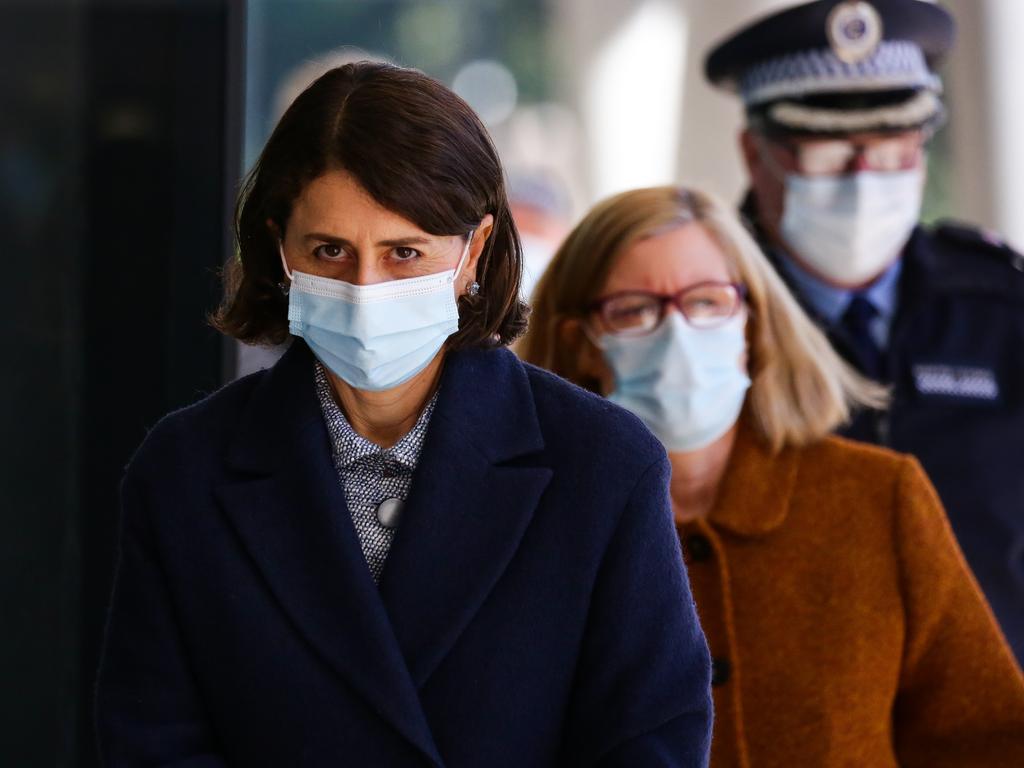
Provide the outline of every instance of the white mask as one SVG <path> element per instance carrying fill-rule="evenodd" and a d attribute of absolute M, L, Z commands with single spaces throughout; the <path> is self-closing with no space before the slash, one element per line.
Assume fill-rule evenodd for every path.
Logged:
<path fill-rule="evenodd" d="M 689 325 L 680 312 L 670 312 L 660 327 L 650 334 L 639 337 L 625 337 L 608 334 L 600 337 L 599 344 L 614 373 L 615 384 L 608 399 L 636 414 L 670 451 L 692 451 L 705 447 L 724 435 L 736 423 L 751 381 L 741 366 L 741 358 L 746 348 L 745 330 L 746 314 L 741 312 L 721 326 L 709 329 L 696 329 Z"/>
<path fill-rule="evenodd" d="M 859 172 L 847 175 L 813 177 L 789 174 L 785 178 L 785 197 L 781 233 L 787 245 L 812 269 L 837 285 L 854 287 L 866 284 L 879 275 L 897 258 L 919 220 L 923 196 L 924 169 L 920 168 L 896 172 Z"/>

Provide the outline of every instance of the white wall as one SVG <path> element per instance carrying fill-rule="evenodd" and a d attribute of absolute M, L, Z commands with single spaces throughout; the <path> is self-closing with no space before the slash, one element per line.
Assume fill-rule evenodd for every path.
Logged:
<path fill-rule="evenodd" d="M 679 181 L 709 190 L 730 201 L 737 201 L 746 184 L 738 146 L 738 136 L 743 124 L 743 111 L 739 99 L 711 87 L 704 78 L 703 67 L 705 56 L 721 40 L 758 18 L 782 8 L 797 4 L 794 0 L 684 0 L 690 20 L 691 42 L 687 56 L 686 75 L 686 90 L 678 174 Z"/>
<path fill-rule="evenodd" d="M 703 79 L 703 59 L 713 45 L 740 25 L 780 7 L 795 4 L 792 0 L 554 0 L 555 39 L 562 54 L 563 98 L 580 113 L 587 150 L 589 203 L 613 192 L 632 187 L 681 181 L 701 186 L 734 201 L 744 186 L 736 139 L 742 123 L 742 111 L 738 100 L 711 88 Z"/>
<path fill-rule="evenodd" d="M 958 19 L 960 38 L 947 68 L 953 105 L 950 127 L 955 159 L 957 216 L 994 229 L 1018 249 L 1024 248 L 1024 136 L 1024 47 L 1021 36 L 1024 25 L 1024 3 L 1019 0 L 951 0 L 948 4 Z"/>

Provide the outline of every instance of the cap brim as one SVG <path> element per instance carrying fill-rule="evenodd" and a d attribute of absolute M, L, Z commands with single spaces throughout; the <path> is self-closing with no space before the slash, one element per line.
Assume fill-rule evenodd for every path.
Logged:
<path fill-rule="evenodd" d="M 805 134 L 843 134 L 877 132 L 895 132 L 919 129 L 937 129 L 945 119 L 945 111 L 941 99 L 931 90 L 889 92 L 822 94 L 802 99 L 784 99 L 748 108 L 748 121 L 752 127 L 766 133 Z"/>

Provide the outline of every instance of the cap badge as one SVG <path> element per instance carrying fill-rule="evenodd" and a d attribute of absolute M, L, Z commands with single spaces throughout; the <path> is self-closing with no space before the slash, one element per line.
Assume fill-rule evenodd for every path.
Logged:
<path fill-rule="evenodd" d="M 832 50 L 841 61 L 850 64 L 855 64 L 869 57 L 874 53 L 882 39 L 883 25 L 878 11 L 869 3 L 862 0 L 845 0 L 835 6 L 829 14 L 826 24 L 826 31 Z"/>

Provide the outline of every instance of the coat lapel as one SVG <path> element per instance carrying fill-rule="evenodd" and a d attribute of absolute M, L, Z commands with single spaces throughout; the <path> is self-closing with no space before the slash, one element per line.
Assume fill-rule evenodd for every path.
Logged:
<path fill-rule="evenodd" d="M 798 472 L 800 450 L 788 447 L 774 454 L 757 433 L 748 413 L 744 412 L 740 420 L 736 439 L 723 480 L 723 484 L 709 518 L 712 523 L 742 536 L 755 537 L 766 535 L 781 526 L 788 514 Z"/>
<path fill-rule="evenodd" d="M 487 597 L 512 558 L 553 472 L 545 466 L 532 466 L 525 457 L 544 448 L 532 394 L 524 366 L 507 350 L 452 352 L 447 360 L 438 399 L 405 511 L 381 578 L 380 591 L 415 685 L 422 686 L 444 658 Z"/>
<path fill-rule="evenodd" d="M 315 395 L 311 355 L 305 345 L 298 342 L 256 388 L 228 457 L 230 465 L 240 472 L 238 479 L 217 489 L 221 504 L 285 612 L 317 652 L 404 737 L 437 763 L 442 764 L 385 609 L 362 554 L 331 457 L 329 440 Z"/>

